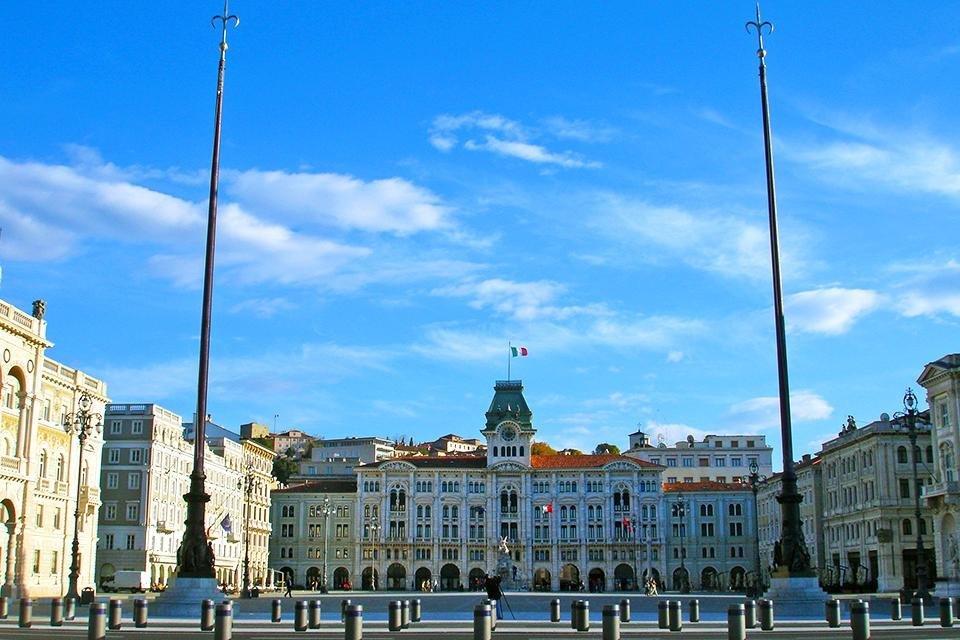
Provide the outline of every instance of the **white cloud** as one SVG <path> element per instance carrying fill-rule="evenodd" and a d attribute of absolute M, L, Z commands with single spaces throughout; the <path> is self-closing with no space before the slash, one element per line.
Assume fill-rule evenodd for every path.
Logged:
<path fill-rule="evenodd" d="M 438 296 L 471 298 L 469 305 L 476 309 L 491 308 L 498 313 L 508 315 L 518 320 L 529 321 L 545 318 L 563 319 L 576 315 L 602 315 L 608 313 L 602 305 L 580 306 L 558 306 L 552 303 L 566 289 L 561 284 L 548 281 L 517 282 L 496 278 L 483 280 L 472 280 L 449 286 L 434 289 L 431 293 Z"/>
<path fill-rule="evenodd" d="M 538 164 L 554 165 L 566 168 L 600 168 L 600 163 L 583 159 L 580 155 L 570 151 L 555 152 L 530 140 L 544 134 L 498 114 L 488 114 L 477 110 L 461 115 L 441 114 L 434 119 L 429 132 L 429 142 L 440 151 L 449 152 L 459 144 L 458 133 L 463 130 L 480 132 L 484 134 L 480 140 L 469 138 L 463 143 L 463 148 L 472 151 L 485 151 Z M 592 128 L 587 123 L 580 121 L 568 121 L 558 117 L 547 119 L 546 132 L 556 137 L 585 141 L 589 138 L 596 138 L 602 135 L 602 130 Z"/>
<path fill-rule="evenodd" d="M 767 228 L 730 214 L 712 211 L 691 211 L 675 206 L 660 206 L 611 194 L 602 194 L 596 198 L 598 214 L 591 222 L 600 233 L 618 242 L 629 242 L 632 247 L 654 244 L 660 257 L 665 253 L 691 267 L 718 273 L 725 276 L 747 277 L 757 279 L 769 277 L 769 234 Z M 796 270 L 802 266 L 800 258 L 791 255 L 791 263 Z"/>
<path fill-rule="evenodd" d="M 544 124 L 547 130 L 553 135 L 562 139 L 571 139 L 583 142 L 606 142 L 612 139 L 617 132 L 614 128 L 600 126 L 585 120 L 570 120 L 560 116 L 554 116 L 545 119 Z"/>
<path fill-rule="evenodd" d="M 687 438 L 692 435 L 696 441 L 702 441 L 704 437 L 716 432 L 707 431 L 681 423 L 663 423 L 655 421 L 649 421 L 638 429 L 644 432 L 650 439 L 651 445 L 657 446 L 662 442 L 668 446 L 673 446 L 678 442 L 686 442 Z"/>
<path fill-rule="evenodd" d="M 491 135 L 487 135 L 484 142 L 477 142 L 471 139 L 464 142 L 464 148 L 471 151 L 483 150 L 490 151 L 500 155 L 516 158 L 539 164 L 553 164 L 568 168 L 598 168 L 602 164 L 595 162 L 588 162 L 571 152 L 554 153 L 541 146 L 524 142 L 503 140 Z"/>
<path fill-rule="evenodd" d="M 234 314 L 251 316 L 263 319 L 268 319 L 273 317 L 278 313 L 285 313 L 293 310 L 298 307 L 285 298 L 281 297 L 267 298 L 249 299 L 233 305 L 229 311 Z"/>
<path fill-rule="evenodd" d="M 952 259 L 939 262 L 897 266 L 895 270 L 909 274 L 906 280 L 898 285 L 894 293 L 895 303 L 901 314 L 907 317 L 930 316 L 945 314 L 960 317 L 960 263 Z"/>
<path fill-rule="evenodd" d="M 364 181 L 352 176 L 326 173 L 295 173 L 250 170 L 230 173 L 227 178 L 229 193 L 237 197 L 240 203 L 253 211 L 294 220 L 331 225 L 343 229 L 356 229 L 372 232 L 387 232 L 403 235 L 451 227 L 450 217 L 451 209 L 442 203 L 440 198 L 428 190 L 397 177 L 368 181 Z"/>
<path fill-rule="evenodd" d="M 790 329 L 798 332 L 837 335 L 846 333 L 859 318 L 875 310 L 881 304 L 882 296 L 875 291 L 864 289 L 852 289 L 833 287 L 801 292 L 785 297 L 785 315 Z"/>
<path fill-rule="evenodd" d="M 670 351 L 667 355 L 667 362 L 674 363 L 682 361 L 686 355 L 681 351 Z"/>
<path fill-rule="evenodd" d="M 780 427 L 779 398 L 775 396 L 753 398 L 736 404 L 730 407 L 727 413 L 727 422 L 734 428 L 744 433 L 772 429 Z M 821 420 L 830 417 L 834 410 L 830 404 L 815 392 L 803 390 L 799 390 L 790 393 L 791 417 L 792 422 L 799 422 Z"/>

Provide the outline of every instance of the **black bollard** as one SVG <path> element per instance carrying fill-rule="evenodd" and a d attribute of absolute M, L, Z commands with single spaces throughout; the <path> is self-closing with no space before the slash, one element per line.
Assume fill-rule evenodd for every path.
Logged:
<path fill-rule="evenodd" d="M 577 610 L 578 614 L 576 631 L 589 631 L 590 627 L 589 608 L 589 601 L 585 600 L 578 600 Z"/>
<path fill-rule="evenodd" d="M 321 625 L 321 601 L 317 600 L 310 600 L 308 604 L 308 625 L 310 629 L 319 629 Z"/>
<path fill-rule="evenodd" d="M 474 613 L 473 640 L 491 640 L 491 608 L 489 604 L 481 604 L 474 607 Z"/>
<path fill-rule="evenodd" d="M 348 605 L 345 610 L 344 614 L 345 626 L 345 631 L 344 636 L 345 640 L 362 640 L 363 621 L 362 614 L 363 609 L 362 605 Z"/>
<path fill-rule="evenodd" d="M 858 600 L 850 604 L 850 621 L 853 640 L 868 640 L 871 636 L 869 614 L 869 603 Z"/>
<path fill-rule="evenodd" d="M 388 627 L 391 632 L 396 632 L 402 630 L 402 615 L 401 610 L 402 606 L 400 601 L 390 601 L 388 609 Z"/>
<path fill-rule="evenodd" d="M 89 609 L 88 636 L 88 640 L 105 640 L 106 636 L 106 622 L 107 604 L 94 602 L 90 604 Z"/>
<path fill-rule="evenodd" d="M 123 601 L 115 598 L 109 600 L 108 615 L 108 630 L 120 630 L 122 622 L 122 609 Z"/>
<path fill-rule="evenodd" d="M 231 640 L 232 636 L 232 605 L 226 601 L 216 606 L 214 636 L 214 640 Z"/>
<path fill-rule="evenodd" d="M 411 606 L 410 611 L 411 621 L 416 623 L 421 621 L 421 599 L 413 599 L 411 602 Z"/>
<path fill-rule="evenodd" d="M 952 602 L 950 598 L 944 597 L 939 600 L 940 623 L 941 627 L 953 627 L 953 613 Z"/>
<path fill-rule="evenodd" d="M 409 628 L 410 624 L 410 600 L 402 600 L 401 603 L 401 627 L 405 629 Z"/>
<path fill-rule="evenodd" d="M 891 611 L 891 615 L 890 619 L 893 621 L 898 621 L 902 619 L 902 605 L 901 601 L 899 597 L 895 598 L 890 600 Z"/>
<path fill-rule="evenodd" d="M 306 631 L 308 627 L 308 620 L 307 603 L 301 600 L 295 601 L 294 620 L 294 630 L 298 632 Z"/>
<path fill-rule="evenodd" d="M 658 603 L 658 629 L 669 629 L 668 609 L 669 605 L 668 601 L 660 600 Z"/>
<path fill-rule="evenodd" d="M 278 623 L 282 621 L 282 601 L 279 599 L 273 599 L 271 605 L 271 622 Z"/>
<path fill-rule="evenodd" d="M 631 603 L 629 599 L 622 599 L 619 604 L 620 610 L 620 622 L 625 623 L 630 622 L 631 616 Z"/>
<path fill-rule="evenodd" d="M 77 598 L 69 597 L 64 599 L 64 619 L 71 621 L 75 619 L 76 613 Z"/>
<path fill-rule="evenodd" d="M 682 631 L 682 601 L 668 601 L 668 622 L 670 631 Z"/>
<path fill-rule="evenodd" d="M 134 624 L 136 628 L 145 628 L 148 624 L 148 601 L 144 598 L 139 598 L 134 600 L 134 615 L 133 613 Z"/>
<path fill-rule="evenodd" d="M 700 621 L 700 610 L 699 603 L 698 599 L 691 599 L 689 602 L 689 608 L 688 615 L 690 623 L 696 623 Z"/>
<path fill-rule="evenodd" d="M 575 599 L 571 601 L 570 606 L 571 611 L 570 614 L 571 628 L 575 630 L 577 629 L 577 604 L 575 604 L 579 601 Z"/>
<path fill-rule="evenodd" d="M 830 628 L 836 628 L 840 626 L 841 619 L 840 606 L 839 600 L 835 599 L 825 600 L 825 620 Z"/>
<path fill-rule="evenodd" d="M 561 618 L 560 611 L 560 599 L 552 599 L 550 603 L 550 622 L 559 622 Z"/>
<path fill-rule="evenodd" d="M 757 627 L 756 610 L 756 602 L 751 599 L 744 600 L 745 622 L 745 628 L 750 629 Z"/>
<path fill-rule="evenodd" d="M 50 624 L 52 626 L 63 626 L 63 598 L 56 597 L 51 599 Z"/>
<path fill-rule="evenodd" d="M 620 611 L 618 605 L 604 605 L 602 608 L 602 640 L 620 640 Z"/>
<path fill-rule="evenodd" d="M 912 626 L 924 626 L 924 601 L 920 598 L 914 598 L 911 602 Z"/>
<path fill-rule="evenodd" d="M 20 628 L 30 628 L 32 625 L 32 600 L 29 598 L 21 598 L 19 602 L 19 621 L 18 623 Z"/>
<path fill-rule="evenodd" d="M 759 621 L 761 630 L 770 631 L 774 629 L 774 620 L 773 601 L 768 599 L 762 599 L 758 601 L 759 615 Z"/>
<path fill-rule="evenodd" d="M 212 600 L 208 599 L 203 599 L 201 602 L 200 625 L 201 631 L 212 631 L 214 628 L 214 604 Z"/>
<path fill-rule="evenodd" d="M 745 608 L 743 604 L 729 605 L 727 618 L 728 630 L 728 640 L 746 640 L 745 612 Z"/>

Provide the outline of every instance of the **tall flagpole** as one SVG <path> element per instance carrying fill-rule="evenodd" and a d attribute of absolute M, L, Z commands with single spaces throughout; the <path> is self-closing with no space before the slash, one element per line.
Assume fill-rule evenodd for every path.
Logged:
<path fill-rule="evenodd" d="M 512 345 L 511 341 L 508 341 L 508 372 L 507 381 L 509 382 L 511 378 L 511 373 L 512 351 Z"/>
<path fill-rule="evenodd" d="M 769 225 L 774 301 L 776 344 L 779 386 L 782 462 L 783 466 L 781 492 L 776 498 L 781 506 L 782 527 L 780 546 L 782 558 L 777 577 L 808 577 L 814 575 L 811 568 L 809 553 L 805 544 L 800 515 L 800 507 L 803 497 L 798 490 L 794 463 L 785 330 L 779 252 L 779 247 L 772 139 L 766 78 L 765 53 L 762 35 L 765 26 L 771 34 L 774 28 L 771 22 L 761 20 L 759 2 L 756 9 L 756 20 L 745 24 L 748 33 L 753 26 L 758 36 L 759 73 L 764 143 Z"/>
<path fill-rule="evenodd" d="M 215 557 L 205 529 L 205 506 L 211 497 L 205 490 L 204 456 L 211 317 L 216 226 L 219 162 L 225 59 L 227 48 L 227 27 L 232 20 L 236 27 L 240 19 L 228 12 L 228 0 L 225 0 L 223 14 L 212 18 L 211 23 L 215 26 L 216 21 L 221 21 L 222 32 L 215 109 L 215 118 L 209 196 L 201 327 L 197 405 L 194 433 L 194 461 L 189 492 L 184 497 L 187 503 L 186 527 L 182 544 L 178 553 L 179 568 L 178 577 L 197 578 L 214 578 Z"/>

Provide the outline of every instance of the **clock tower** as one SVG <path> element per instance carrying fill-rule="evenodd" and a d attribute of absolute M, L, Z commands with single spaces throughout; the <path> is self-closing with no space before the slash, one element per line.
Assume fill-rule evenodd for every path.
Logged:
<path fill-rule="evenodd" d="M 532 424 L 532 414 L 524 398 L 522 381 L 517 380 L 495 382 L 493 399 L 487 412 L 485 428 L 481 432 L 487 442 L 487 467 L 509 461 L 519 463 L 525 466 L 530 466 L 530 446 L 536 431 Z"/>

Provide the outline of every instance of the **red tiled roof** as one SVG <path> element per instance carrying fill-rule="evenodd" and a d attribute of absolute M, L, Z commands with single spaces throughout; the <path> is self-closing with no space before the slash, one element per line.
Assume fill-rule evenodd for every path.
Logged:
<path fill-rule="evenodd" d="M 649 462 L 616 454 L 604 454 L 600 455 L 531 455 L 531 466 L 536 469 L 561 468 L 583 468 L 600 467 L 613 461 L 624 460 L 646 468 L 661 468 L 660 466 Z"/>
<path fill-rule="evenodd" d="M 676 482 L 672 483 L 666 482 L 663 486 L 665 492 L 695 492 L 714 491 L 718 492 L 723 491 L 751 491 L 750 485 L 743 483 L 727 483 L 712 481 L 700 481 L 698 482 Z"/>

